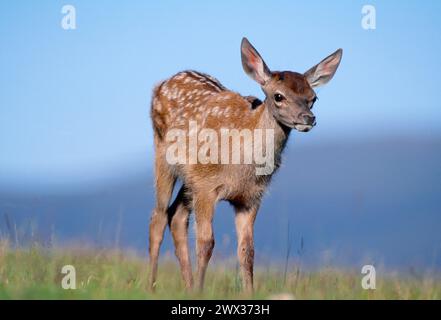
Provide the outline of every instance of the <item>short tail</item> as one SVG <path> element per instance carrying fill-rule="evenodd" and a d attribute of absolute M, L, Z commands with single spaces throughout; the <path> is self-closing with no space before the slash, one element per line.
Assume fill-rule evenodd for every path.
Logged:
<path fill-rule="evenodd" d="M 166 126 L 164 112 L 161 102 L 160 90 L 164 82 L 162 82 L 153 89 L 150 115 L 151 113 L 152 124 L 154 133 L 159 140 L 163 140 L 164 134 L 165 136 Z"/>

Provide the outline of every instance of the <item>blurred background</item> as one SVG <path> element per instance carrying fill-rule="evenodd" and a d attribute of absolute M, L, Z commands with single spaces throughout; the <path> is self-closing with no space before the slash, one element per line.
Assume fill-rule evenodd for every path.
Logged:
<path fill-rule="evenodd" d="M 264 98 L 260 88 L 247 77 L 241 67 L 239 46 L 243 36 L 247 36 L 273 70 L 305 71 L 338 48 L 344 48 L 343 60 L 333 80 L 318 92 L 319 100 L 315 106 L 318 126 L 308 134 L 293 132 L 284 155 L 283 165 L 273 181 L 256 221 L 256 256 L 260 263 L 289 260 L 314 265 L 360 266 L 369 263 L 395 270 L 441 270 L 441 109 L 439 98 L 441 2 L 437 1 L 290 1 L 191 1 L 110 3 L 106 1 L 53 1 L 0 2 L 0 236 L 19 246 L 37 242 L 46 246 L 76 244 L 87 246 L 133 248 L 146 256 L 149 218 L 154 204 L 152 160 L 153 148 L 149 109 L 152 88 L 155 84 L 181 70 L 190 68 L 211 74 L 233 91 Z M 221 203 L 215 215 L 216 257 L 234 257 L 236 244 L 232 209 Z M 67 3 L 76 8 L 76 30 L 64 30 L 61 26 L 62 8 Z M 362 8 L 367 3 L 376 8 L 376 30 L 366 30 L 361 27 Z M 172 252 L 170 235 L 166 234 L 163 252 Z M 191 231 L 191 246 L 195 238 Z"/>

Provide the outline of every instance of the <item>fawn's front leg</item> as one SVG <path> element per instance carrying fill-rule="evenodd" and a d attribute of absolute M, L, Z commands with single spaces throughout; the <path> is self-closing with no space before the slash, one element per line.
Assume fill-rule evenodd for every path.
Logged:
<path fill-rule="evenodd" d="M 237 254 L 240 266 L 243 286 L 244 291 L 251 294 L 253 291 L 253 275 L 254 253 L 254 245 L 253 234 L 254 224 L 258 209 L 257 207 L 248 208 L 236 207 L 235 223 L 238 240 Z"/>
<path fill-rule="evenodd" d="M 204 285 L 204 280 L 207 266 L 212 254 L 215 242 L 212 225 L 213 216 L 215 203 L 216 201 L 215 197 L 204 194 L 194 194 L 194 205 L 196 225 L 196 235 L 197 239 L 196 243 L 197 263 L 197 271 L 196 275 L 197 287 L 201 292 Z"/>

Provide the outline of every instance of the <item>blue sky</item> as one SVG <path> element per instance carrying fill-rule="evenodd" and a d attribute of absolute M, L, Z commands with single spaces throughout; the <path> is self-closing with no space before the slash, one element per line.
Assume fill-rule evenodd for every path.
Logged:
<path fill-rule="evenodd" d="M 247 36 L 273 70 L 304 71 L 341 46 L 345 50 L 341 66 L 332 82 L 317 92 L 320 99 L 315 108 L 319 126 L 307 135 L 297 135 L 292 141 L 320 142 L 329 139 L 352 140 L 399 135 L 424 138 L 441 136 L 441 109 L 438 97 L 441 49 L 439 40 L 441 1 L 258 1 L 226 1 L 218 2 L 198 1 L 124 2 L 71 1 L 18 1 L 0 2 L 0 185 L 82 181 L 119 173 L 124 174 L 151 166 L 152 142 L 149 108 L 151 90 L 155 83 L 183 69 L 191 68 L 212 74 L 233 90 L 262 97 L 259 87 L 246 76 L 241 67 L 239 46 L 242 37 Z M 361 9 L 364 4 L 374 4 L 377 11 L 377 29 L 369 32 L 361 28 Z M 74 5 L 77 12 L 77 29 L 68 31 L 61 29 L 61 9 L 64 4 Z"/>

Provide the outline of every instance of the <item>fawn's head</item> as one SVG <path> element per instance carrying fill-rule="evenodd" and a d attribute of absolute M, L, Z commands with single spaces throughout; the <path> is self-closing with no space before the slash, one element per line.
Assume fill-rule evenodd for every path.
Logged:
<path fill-rule="evenodd" d="M 342 55 L 342 49 L 338 50 L 313 67 L 303 74 L 289 71 L 277 72 L 271 72 L 260 55 L 247 39 L 243 38 L 241 46 L 242 64 L 245 72 L 253 79 L 260 84 L 266 96 L 266 103 L 276 120 L 287 127 L 294 128 L 299 131 L 304 132 L 311 130 L 316 123 L 314 115 L 311 110 L 317 98 L 314 88 L 324 85 L 332 79 L 340 63 Z"/>

